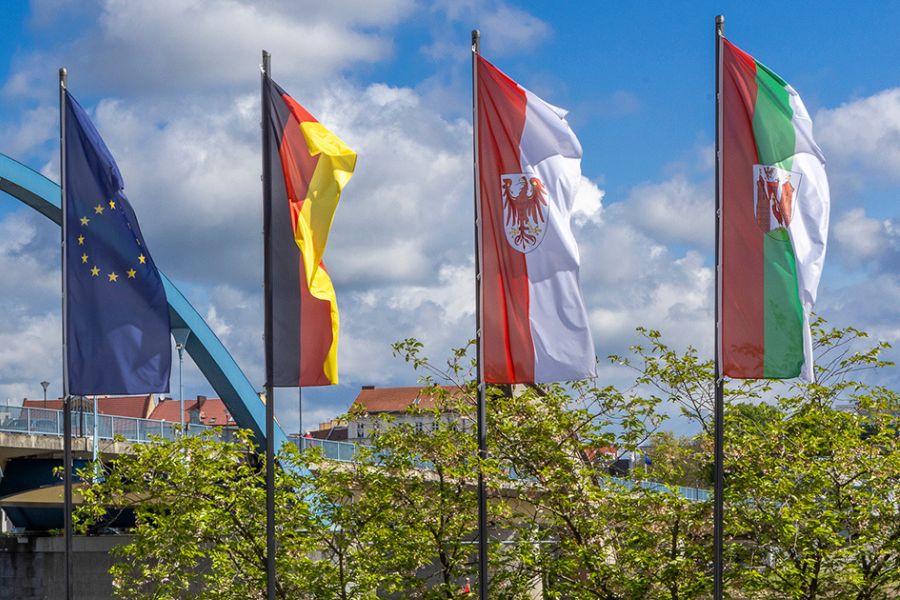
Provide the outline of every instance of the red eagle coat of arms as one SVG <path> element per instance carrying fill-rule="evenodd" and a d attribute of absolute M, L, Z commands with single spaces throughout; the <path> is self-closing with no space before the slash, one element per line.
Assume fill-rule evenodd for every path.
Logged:
<path fill-rule="evenodd" d="M 754 212 L 757 225 L 766 233 L 781 228 L 788 229 L 793 216 L 797 193 L 802 177 L 800 173 L 789 171 L 775 166 L 765 165 L 754 165 L 753 169 L 754 187 Z"/>
<path fill-rule="evenodd" d="M 540 179 L 532 175 L 521 173 L 501 175 L 501 192 L 504 216 L 504 230 L 508 243 L 519 252 L 528 253 L 535 249 L 542 241 L 547 228 L 549 213 L 546 188 Z"/>

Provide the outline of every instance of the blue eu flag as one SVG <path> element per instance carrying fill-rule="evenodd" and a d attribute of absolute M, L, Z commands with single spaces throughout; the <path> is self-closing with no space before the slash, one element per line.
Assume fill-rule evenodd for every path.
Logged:
<path fill-rule="evenodd" d="M 168 391 L 171 361 L 169 312 L 163 284 L 144 241 L 135 215 L 123 191 L 124 185 L 121 174 L 111 154 L 82 107 L 65 91 L 65 147 L 64 161 L 66 277 L 66 330 L 69 395 L 113 394 L 139 394 Z"/>

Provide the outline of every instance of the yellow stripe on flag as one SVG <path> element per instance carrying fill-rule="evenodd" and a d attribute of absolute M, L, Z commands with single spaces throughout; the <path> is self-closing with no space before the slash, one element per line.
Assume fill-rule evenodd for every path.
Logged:
<path fill-rule="evenodd" d="M 311 292 L 315 286 L 315 279 L 327 242 L 334 215 L 342 190 L 352 176 L 358 155 L 319 122 L 301 122 L 300 127 L 311 155 L 319 157 L 313 176 L 308 186 L 307 196 L 303 202 L 295 233 L 295 239 L 302 252 L 307 279 Z M 334 290 L 328 277 L 328 287 L 333 298 Z"/>
<path fill-rule="evenodd" d="M 332 342 L 323 366 L 324 373 L 333 386 L 338 384 L 337 354 L 339 325 L 339 314 L 335 290 L 329 275 L 324 268 L 320 268 L 315 271 L 313 282 L 309 289 L 312 296 L 324 300 L 328 300 L 330 304 L 332 334 Z"/>

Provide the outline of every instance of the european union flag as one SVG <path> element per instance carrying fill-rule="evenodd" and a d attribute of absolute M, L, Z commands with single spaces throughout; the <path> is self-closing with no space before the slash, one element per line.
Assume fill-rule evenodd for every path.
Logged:
<path fill-rule="evenodd" d="M 111 394 L 138 394 L 168 391 L 171 362 L 170 329 L 168 306 L 162 281 L 144 241 L 135 215 L 123 191 L 124 183 L 114 159 L 82 107 L 65 91 L 64 181 L 66 270 L 66 330 L 69 395 Z"/>

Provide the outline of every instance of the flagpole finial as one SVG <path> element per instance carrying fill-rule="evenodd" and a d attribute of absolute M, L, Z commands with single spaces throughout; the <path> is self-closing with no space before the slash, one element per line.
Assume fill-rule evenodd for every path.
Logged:
<path fill-rule="evenodd" d="M 59 69 L 59 79 L 61 87 L 66 88 L 67 82 L 67 70 L 64 66 Z"/>
<path fill-rule="evenodd" d="M 262 50 L 262 63 L 261 67 L 264 74 L 269 75 L 271 71 L 271 54 L 266 50 Z"/>
<path fill-rule="evenodd" d="M 472 45 L 473 51 L 477 53 L 480 48 L 480 31 L 477 29 L 473 29 L 471 35 Z"/>
<path fill-rule="evenodd" d="M 724 15 L 718 15 L 715 17 L 715 21 L 717 25 L 721 25 L 724 24 L 725 19 Z"/>

